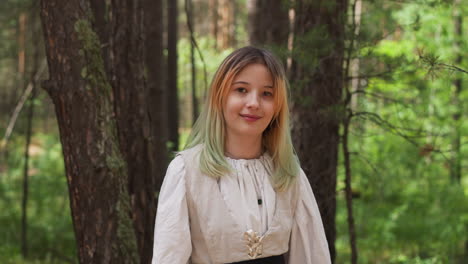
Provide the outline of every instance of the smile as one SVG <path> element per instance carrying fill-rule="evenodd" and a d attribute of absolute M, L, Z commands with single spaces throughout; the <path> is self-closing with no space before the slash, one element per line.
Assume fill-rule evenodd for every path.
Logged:
<path fill-rule="evenodd" d="M 261 118 L 260 116 L 252 115 L 241 114 L 239 115 L 247 121 L 252 122 L 256 121 Z"/>

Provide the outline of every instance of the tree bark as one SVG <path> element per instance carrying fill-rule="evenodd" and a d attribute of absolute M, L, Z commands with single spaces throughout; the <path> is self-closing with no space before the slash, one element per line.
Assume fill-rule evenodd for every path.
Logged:
<path fill-rule="evenodd" d="M 161 0 L 148 2 L 141 0 L 130 1 L 122 0 L 111 0 L 110 34 L 110 60 L 114 108 L 121 151 L 128 165 L 128 188 L 133 214 L 133 223 L 137 239 L 141 264 L 150 262 L 152 255 L 154 219 L 156 212 L 156 192 L 161 185 L 165 170 L 167 158 L 166 142 L 167 138 L 166 129 L 162 124 L 166 124 L 164 116 L 166 112 L 162 81 L 162 4 Z M 148 87 L 145 82 L 145 62 L 148 79 Z M 155 23 L 149 25 L 144 23 Z"/>
<path fill-rule="evenodd" d="M 219 29 L 218 28 L 218 21 L 219 17 L 218 12 L 218 0 L 209 0 L 209 10 L 211 11 L 210 14 L 210 32 L 214 40 L 214 49 L 217 50 L 218 48 L 218 44 L 217 42 Z"/>
<path fill-rule="evenodd" d="M 36 99 L 37 91 L 37 76 L 40 71 L 39 66 L 40 54 L 38 46 L 33 46 L 31 60 L 32 60 L 30 77 L 29 79 L 32 91 L 29 100 L 29 108 L 27 114 L 27 121 L 26 142 L 24 156 L 23 198 L 22 201 L 22 222 L 21 243 L 22 255 L 25 259 L 28 255 L 28 219 L 27 214 L 29 191 L 29 157 L 30 159 L 29 149 L 33 132 L 34 108 L 34 100 Z M 37 26 L 38 24 L 38 6 L 35 2 L 32 6 L 30 14 L 30 26 L 33 43 L 40 43 L 41 35 Z M 30 88 L 26 87 L 25 92 Z"/>
<path fill-rule="evenodd" d="M 41 0 L 41 16 L 44 32 L 50 79 L 44 83 L 44 87 L 52 99 L 55 107 L 62 145 L 71 204 L 72 215 L 80 263 L 138 263 L 137 244 L 131 218 L 131 204 L 127 189 L 128 178 L 125 160 L 119 148 L 118 137 L 112 102 L 112 88 L 106 76 L 99 38 L 91 25 L 89 1 L 84 0 Z"/>
<path fill-rule="evenodd" d="M 351 252 L 351 264 L 358 264 L 358 255 L 356 239 L 356 234 L 354 218 L 353 214 L 352 193 L 352 176 L 351 169 L 350 154 L 348 146 L 349 128 L 350 126 L 351 116 L 349 116 L 344 119 L 343 126 L 342 144 L 344 160 L 345 172 L 345 194 L 346 206 L 348 217 L 347 221 L 348 223 L 349 237 Z"/>
<path fill-rule="evenodd" d="M 146 52 L 145 59 L 146 57 L 147 85 L 149 102 L 145 103 L 149 106 L 149 111 L 150 115 L 149 124 L 143 124 L 143 128 L 147 126 L 151 128 L 152 134 L 151 140 L 146 142 L 142 140 L 140 150 L 144 150 L 145 143 L 151 147 L 148 149 L 154 153 L 147 152 L 150 156 L 139 165 L 144 166 L 153 164 L 153 171 L 146 171 L 140 167 L 138 168 L 143 174 L 137 177 L 144 177 L 147 179 L 134 179 L 139 181 L 139 192 L 145 195 L 145 198 L 141 198 L 137 207 L 142 217 L 139 221 L 135 221 L 137 229 L 140 251 L 141 263 L 151 263 L 153 250 L 154 226 L 154 218 L 156 214 L 157 200 L 155 194 L 161 187 L 168 161 L 167 154 L 168 129 L 166 125 L 168 122 L 168 104 L 167 97 L 164 74 L 163 37 L 163 0 L 144 0 L 144 22 L 145 36 L 144 47 Z M 127 135 L 126 140 L 131 140 Z"/>
<path fill-rule="evenodd" d="M 234 16 L 234 9 L 235 5 L 234 1 L 230 0 L 218 0 L 218 24 L 217 44 L 219 49 L 223 50 L 228 48 L 233 47 L 236 41 L 235 39 Z"/>
<path fill-rule="evenodd" d="M 29 98 L 30 103 L 28 111 L 27 127 L 26 136 L 26 140 L 24 156 L 23 184 L 22 210 L 21 233 L 21 251 L 23 258 L 27 258 L 28 254 L 28 238 L 27 240 L 28 220 L 27 214 L 29 191 L 29 181 L 28 177 L 29 173 L 29 149 L 31 141 L 32 133 L 32 126 L 34 115 L 34 101 L 36 97 L 36 93 L 35 84 L 34 84 L 31 97 Z"/>
<path fill-rule="evenodd" d="M 341 100 L 343 84 L 344 28 L 346 18 L 347 0 L 327 1 L 317 1 L 297 0 L 295 9 L 294 42 L 292 52 L 291 76 L 293 103 L 292 107 L 293 135 L 293 141 L 297 152 L 301 161 L 301 165 L 307 175 L 315 194 L 322 217 L 332 259 L 334 261 L 336 254 L 334 244 L 336 236 L 335 226 L 337 165 L 339 141 L 339 126 L 344 112 Z"/>
<path fill-rule="evenodd" d="M 22 12 L 18 16 L 17 33 L 17 57 L 16 61 L 17 72 L 15 76 L 15 81 L 14 86 L 24 88 L 26 79 L 25 76 L 25 70 L 26 48 L 26 23 L 27 17 L 26 13 Z M 19 95 L 23 91 L 20 89 L 12 89 L 12 93 L 11 91 L 8 102 L 7 109 L 12 109 L 15 105 L 18 100 Z"/>
<path fill-rule="evenodd" d="M 361 0 L 354 0 L 354 1 L 351 7 L 352 12 L 350 30 L 353 34 L 346 48 L 346 53 L 344 61 L 344 68 L 345 76 L 343 77 L 344 83 L 344 96 L 343 105 L 345 108 L 345 113 L 342 120 L 343 130 L 341 137 L 341 142 L 345 173 L 345 199 L 348 218 L 347 218 L 349 237 L 349 242 L 351 251 L 351 255 L 350 259 L 352 264 L 358 264 L 358 256 L 356 232 L 353 211 L 352 175 L 351 166 L 350 153 L 348 144 L 350 126 L 353 115 L 357 110 L 353 100 L 356 99 L 358 94 L 356 92 L 359 88 L 359 79 L 353 79 L 348 76 L 358 76 L 359 66 L 359 58 L 353 58 L 354 54 L 353 53 L 358 38 L 360 21 L 361 7 Z"/>
<path fill-rule="evenodd" d="M 109 36 L 110 30 L 109 24 L 107 21 L 111 18 L 109 10 L 110 8 L 108 0 L 90 0 L 91 9 L 93 13 L 93 17 L 92 24 L 94 29 L 99 37 L 101 45 L 101 49 L 103 56 L 107 77 L 110 78 L 110 53 L 109 49 L 110 43 L 110 34 Z"/>
<path fill-rule="evenodd" d="M 179 147 L 179 140 L 178 129 L 179 125 L 178 92 L 177 80 L 178 76 L 177 60 L 178 60 L 177 46 L 178 34 L 178 26 L 177 22 L 178 12 L 177 1 L 167 0 L 168 6 L 167 8 L 168 12 L 167 19 L 168 17 L 168 32 L 167 47 L 168 51 L 167 60 L 167 98 L 168 138 L 171 143 L 171 151 L 177 151 Z"/>
<path fill-rule="evenodd" d="M 361 20 L 362 8 L 362 0 L 354 0 L 353 7 L 353 16 L 351 17 L 352 21 L 353 36 L 354 40 L 358 38 L 360 31 Z M 361 78 L 353 78 L 351 81 L 351 90 L 354 94 L 351 98 L 351 110 L 357 111 L 358 106 L 359 102 L 359 98 L 360 94 L 356 92 L 360 89 L 360 84 Z M 350 76 L 359 76 L 360 63 L 360 59 L 356 56 L 356 57 L 352 58 L 350 64 Z"/>
<path fill-rule="evenodd" d="M 26 58 L 25 54 L 26 30 L 26 23 L 27 17 L 26 13 L 22 12 L 19 17 L 18 23 L 19 21 L 18 48 L 18 78 L 22 79 L 24 78 L 22 78 L 25 73 L 25 62 Z"/>
<path fill-rule="evenodd" d="M 23 188 L 21 208 L 22 213 L 21 220 L 21 253 L 24 259 L 28 256 L 27 231 L 27 208 L 29 192 L 29 183 L 28 179 L 29 163 L 29 149 L 31 138 L 32 127 L 33 111 L 34 106 L 32 102 L 34 99 L 35 92 L 33 87 L 33 92 L 30 98 L 30 103 L 29 107 L 26 131 L 26 140 L 24 156 L 23 183 Z M 18 57 L 18 78 L 20 85 L 19 87 L 23 87 L 26 80 L 25 67 L 25 50 L 26 28 L 26 20 L 27 16 L 26 13 L 21 13 L 19 17 L 19 27 L 18 42 L 19 46 Z"/>
<path fill-rule="evenodd" d="M 194 25 L 194 18 L 193 5 L 192 0 L 185 0 L 185 8 L 187 19 L 187 25 L 189 30 L 190 40 L 190 50 L 191 72 L 191 88 L 192 110 L 192 124 L 194 124 L 198 117 L 198 103 L 197 92 L 196 83 L 197 85 L 196 79 L 196 75 L 195 52 L 195 48 L 196 42 L 195 44 L 194 30 L 195 32 Z"/>
<path fill-rule="evenodd" d="M 289 28 L 288 5 L 288 0 L 248 0 L 248 30 L 250 43 L 257 46 L 274 45 L 280 48 L 284 51 L 287 47 Z"/>

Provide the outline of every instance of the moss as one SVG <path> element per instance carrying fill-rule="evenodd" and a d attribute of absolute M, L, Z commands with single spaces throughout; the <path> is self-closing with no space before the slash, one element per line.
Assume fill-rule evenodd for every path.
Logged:
<path fill-rule="evenodd" d="M 111 86 L 107 79 L 101 49 L 99 38 L 89 21 L 85 19 L 79 19 L 75 24 L 75 30 L 82 45 L 82 49 L 80 49 L 79 54 L 83 56 L 86 62 L 84 67 L 81 72 L 84 74 L 83 78 L 90 82 L 91 86 L 96 88 L 100 92 L 104 93 L 105 96 L 110 96 L 112 91 Z"/>
<path fill-rule="evenodd" d="M 108 145 L 105 143 L 116 141 L 116 127 L 109 117 L 114 115 L 111 100 L 112 88 L 107 78 L 102 55 L 99 38 L 88 20 L 84 19 L 79 19 L 75 24 L 75 30 L 77 33 L 78 38 L 81 42 L 82 46 L 79 53 L 85 60 L 83 68 L 81 70 L 81 76 L 88 82 L 85 86 L 85 90 L 93 94 L 97 99 L 98 103 L 96 104 L 97 110 L 97 118 L 103 139 L 98 142 L 97 146 L 99 154 L 106 152 Z M 111 158 L 106 158 L 106 161 L 112 161 L 111 165 L 120 164 L 124 162 L 113 162 L 117 159 L 121 159 L 121 157 L 113 157 Z M 118 151 L 116 150 L 111 153 L 118 153 Z M 119 146 L 110 146 L 114 148 Z"/>
<path fill-rule="evenodd" d="M 129 196 L 127 192 L 123 191 L 119 196 L 119 200 L 117 204 L 117 213 L 118 217 L 117 236 L 119 237 L 119 241 L 123 243 L 115 246 L 118 251 L 122 256 L 126 256 L 126 259 L 132 263 L 138 263 L 139 257 L 137 249 L 136 236 L 134 230 L 132 221 L 129 215 L 131 208 Z"/>
<path fill-rule="evenodd" d="M 104 166 L 111 171 L 110 176 L 115 178 L 109 180 L 119 188 L 117 195 L 117 201 L 115 207 L 117 218 L 117 242 L 112 246 L 117 258 L 121 259 L 123 263 L 138 263 L 139 258 L 138 254 L 136 238 L 131 217 L 130 218 L 131 207 L 129 195 L 126 189 L 127 183 L 127 173 L 126 164 L 119 149 L 116 123 L 112 116 L 114 116 L 111 100 L 112 88 L 107 78 L 103 60 L 99 38 L 88 20 L 82 19 L 75 22 L 75 30 L 80 41 L 81 41 L 82 47 L 79 53 L 85 61 L 81 73 L 82 78 L 87 81 L 85 88 L 86 91 L 97 97 L 96 111 L 98 124 L 102 138 L 96 142 L 97 153 L 101 155 L 105 155 Z"/>
<path fill-rule="evenodd" d="M 117 170 L 121 168 L 125 168 L 125 163 L 118 153 L 114 154 L 116 155 L 110 155 L 106 156 L 106 163 L 112 171 L 113 170 Z M 115 146 L 116 149 L 119 146 Z"/>

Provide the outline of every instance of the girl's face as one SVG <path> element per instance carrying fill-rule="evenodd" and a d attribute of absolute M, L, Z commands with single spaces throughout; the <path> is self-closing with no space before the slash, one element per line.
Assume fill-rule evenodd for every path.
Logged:
<path fill-rule="evenodd" d="M 271 75 L 267 68 L 261 64 L 250 64 L 235 76 L 228 93 L 223 107 L 223 111 L 226 128 L 227 136 L 249 136 L 254 137 L 261 136 L 264 131 L 267 127 L 272 119 L 274 114 L 274 97 L 273 80 Z"/>

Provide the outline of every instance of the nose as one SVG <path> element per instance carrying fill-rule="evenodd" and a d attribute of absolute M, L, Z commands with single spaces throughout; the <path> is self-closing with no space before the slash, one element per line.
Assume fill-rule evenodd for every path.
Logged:
<path fill-rule="evenodd" d="M 255 93 L 250 93 L 247 99 L 246 107 L 247 106 L 249 108 L 258 108 L 259 106 L 259 99 L 257 94 Z"/>

